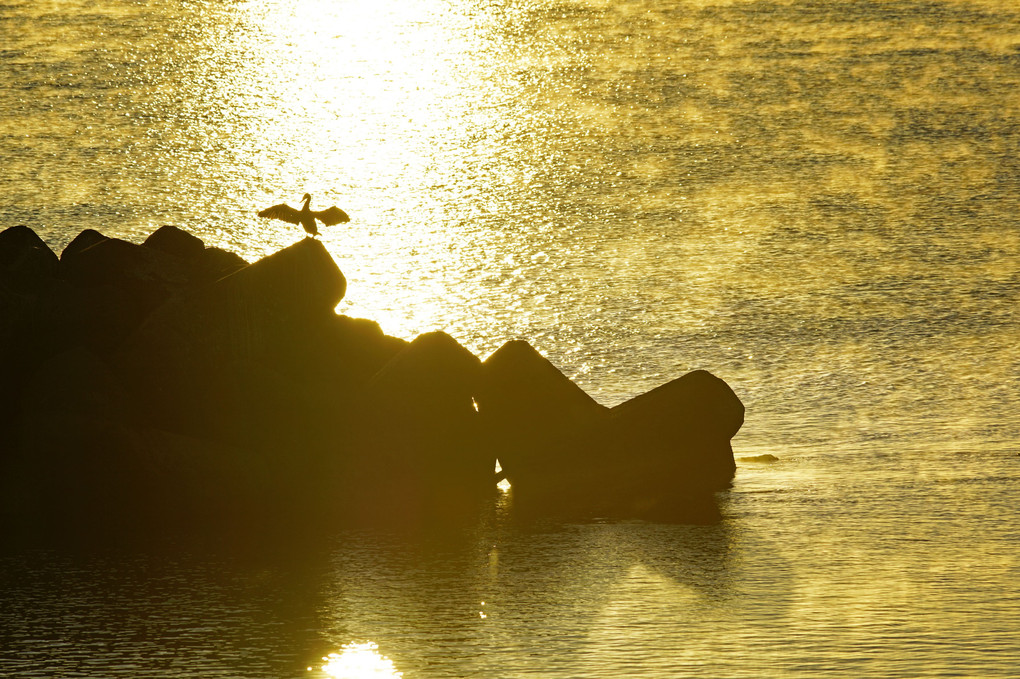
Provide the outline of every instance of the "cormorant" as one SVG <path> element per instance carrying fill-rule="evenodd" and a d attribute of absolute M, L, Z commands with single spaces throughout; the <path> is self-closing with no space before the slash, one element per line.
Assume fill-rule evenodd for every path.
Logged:
<path fill-rule="evenodd" d="M 311 211 L 310 206 L 311 194 L 305 193 L 302 199 L 303 203 L 301 210 L 295 209 L 286 204 L 278 204 L 265 209 L 257 213 L 259 217 L 277 219 L 294 224 L 300 224 L 309 235 L 318 236 L 319 232 L 316 225 L 316 220 L 321 221 L 326 226 L 349 222 L 350 218 L 344 211 L 335 206 L 321 211 Z"/>

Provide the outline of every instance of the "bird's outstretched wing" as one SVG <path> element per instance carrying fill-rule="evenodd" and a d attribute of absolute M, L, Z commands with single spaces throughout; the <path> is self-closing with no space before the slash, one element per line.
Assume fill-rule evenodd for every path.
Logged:
<path fill-rule="evenodd" d="M 257 213 L 259 217 L 274 219 L 278 219 L 289 223 L 296 224 L 300 224 L 300 212 L 286 204 L 278 204 L 263 210 Z"/>
<path fill-rule="evenodd" d="M 350 218 L 344 211 L 335 206 L 333 206 L 325 210 L 319 211 L 313 211 L 312 215 L 319 220 L 326 226 L 331 226 L 336 224 L 349 222 Z"/>

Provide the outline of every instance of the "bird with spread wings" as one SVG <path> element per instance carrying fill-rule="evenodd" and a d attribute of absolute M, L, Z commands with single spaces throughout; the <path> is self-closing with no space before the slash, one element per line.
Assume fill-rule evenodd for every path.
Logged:
<path fill-rule="evenodd" d="M 302 199 L 303 203 L 302 208 L 298 210 L 284 203 L 272 206 L 257 213 L 260 218 L 278 219 L 293 224 L 300 224 L 309 235 L 316 236 L 320 235 L 315 220 L 321 221 L 326 226 L 332 226 L 336 224 L 349 222 L 350 218 L 347 213 L 335 206 L 319 211 L 310 210 L 311 195 L 306 192 Z"/>

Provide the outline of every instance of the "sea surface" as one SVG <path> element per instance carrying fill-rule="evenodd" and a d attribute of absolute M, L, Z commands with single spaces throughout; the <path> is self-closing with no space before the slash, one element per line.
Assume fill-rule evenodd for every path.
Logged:
<path fill-rule="evenodd" d="M 697 368 L 726 379 L 747 407 L 746 424 L 733 441 L 738 467 L 733 489 L 719 494 L 722 521 L 700 526 L 594 520 L 576 523 L 516 520 L 511 489 L 477 519 L 446 533 L 339 531 L 301 548 L 267 546 L 258 553 L 6 550 L 0 556 L 0 677 L 631 677 L 1018 677 L 1020 668 L 1020 6 L 1011 0 L 166 0 L 0 0 L 0 227 L 28 224 L 57 252 L 85 227 L 138 242 L 162 224 L 175 224 L 253 261 L 305 237 L 295 226 L 258 219 L 256 210 L 312 193 L 314 207 L 341 206 L 353 219 L 321 236 L 350 283 L 339 313 L 370 318 L 400 338 L 443 329 L 483 358 L 509 339 L 526 339 L 599 401 L 611 406 Z"/>

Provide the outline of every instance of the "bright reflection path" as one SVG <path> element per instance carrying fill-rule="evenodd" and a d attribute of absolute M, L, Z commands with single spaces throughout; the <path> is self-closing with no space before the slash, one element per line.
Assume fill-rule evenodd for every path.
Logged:
<path fill-rule="evenodd" d="M 451 289 L 466 289 L 463 272 L 479 264 L 463 261 L 462 253 L 478 252 L 478 216 L 472 208 L 482 193 L 494 197 L 492 173 L 505 173 L 503 129 L 513 121 L 502 103 L 511 99 L 492 76 L 500 51 L 486 49 L 488 15 L 469 3 L 439 4 L 422 0 L 363 3 L 307 0 L 246 5 L 235 16 L 247 36 L 246 53 L 231 77 L 218 79 L 219 99 L 234 101 L 235 116 L 245 119 L 248 166 L 240 170 L 252 178 L 234 202 L 270 205 L 311 192 L 316 205 L 337 204 L 353 217 L 350 225 L 324 231 L 322 238 L 350 280 L 349 293 L 340 312 L 377 319 L 387 333 L 408 338 L 432 329 L 460 330 L 447 311 Z M 236 244 L 254 258 L 290 243 L 302 234 L 240 214 L 237 219 L 253 230 Z M 507 206 L 489 205 L 485 214 L 510 212 Z M 220 50 L 229 37 L 219 35 L 211 41 Z M 414 305 L 405 304 L 407 294 L 414 296 Z"/>
<path fill-rule="evenodd" d="M 329 677 L 336 679 L 356 679 L 387 678 L 398 679 L 404 675 L 397 671 L 392 661 L 379 653 L 377 644 L 370 642 L 360 643 L 351 643 L 344 646 L 340 653 L 332 653 L 322 659 L 327 663 L 320 668 Z"/>

